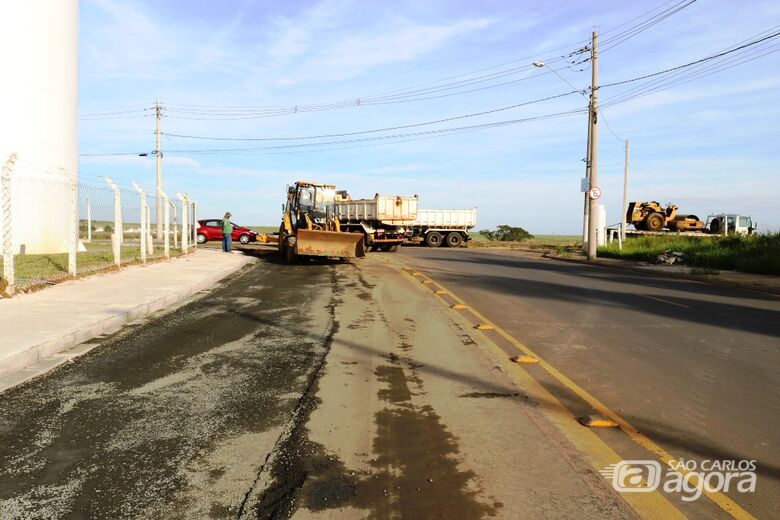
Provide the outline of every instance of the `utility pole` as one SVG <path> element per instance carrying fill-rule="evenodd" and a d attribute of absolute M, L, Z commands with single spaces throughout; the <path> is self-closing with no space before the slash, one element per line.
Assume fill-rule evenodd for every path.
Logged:
<path fill-rule="evenodd" d="M 592 73 L 590 117 L 591 121 L 590 128 L 590 151 L 589 155 L 590 171 L 590 189 L 598 188 L 598 51 L 597 47 L 598 41 L 598 33 L 593 31 L 592 36 L 591 59 Z M 597 256 L 597 243 L 598 223 L 595 216 L 595 210 L 596 204 L 591 200 L 589 214 L 589 228 L 587 250 L 587 256 L 588 260 L 595 260 Z"/>
<path fill-rule="evenodd" d="M 585 248 L 588 241 L 590 200 L 589 192 L 590 186 L 590 157 L 591 135 L 591 127 L 592 113 L 589 108 L 588 119 L 588 127 L 585 164 L 585 177 L 588 184 L 584 194 L 583 215 L 583 225 L 582 238 L 583 248 Z"/>
<path fill-rule="evenodd" d="M 156 163 L 156 186 L 158 195 L 156 199 L 156 236 L 158 240 L 162 238 L 163 228 L 162 229 L 163 213 L 163 208 L 159 193 L 163 190 L 162 167 L 162 162 L 163 154 L 161 148 L 161 126 L 162 108 L 159 99 L 155 101 L 156 124 L 156 145 L 155 149 Z"/>
<path fill-rule="evenodd" d="M 621 223 L 621 230 L 622 240 L 625 241 L 626 237 L 626 230 L 628 223 L 627 215 L 628 203 L 628 195 L 629 163 L 629 140 L 625 140 L 624 176 L 622 216 Z"/>

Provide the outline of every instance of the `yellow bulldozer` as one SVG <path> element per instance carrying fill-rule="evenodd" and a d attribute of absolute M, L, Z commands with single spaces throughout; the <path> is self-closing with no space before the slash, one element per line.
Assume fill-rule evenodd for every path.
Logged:
<path fill-rule="evenodd" d="M 678 215 L 678 206 L 674 204 L 668 204 L 664 209 L 659 202 L 654 201 L 646 202 L 636 201 L 629 203 L 626 218 L 626 222 L 633 225 L 637 230 L 648 231 L 662 231 L 665 227 L 672 231 L 701 231 L 705 224 L 695 215 Z"/>
<path fill-rule="evenodd" d="M 345 259 L 365 256 L 364 239 L 363 233 L 352 233 L 341 230 L 339 219 L 335 216 L 336 186 L 303 181 L 299 181 L 287 189 L 287 201 L 284 207 L 282 222 L 279 231 L 278 250 L 290 264 L 300 256 L 336 257 Z"/>

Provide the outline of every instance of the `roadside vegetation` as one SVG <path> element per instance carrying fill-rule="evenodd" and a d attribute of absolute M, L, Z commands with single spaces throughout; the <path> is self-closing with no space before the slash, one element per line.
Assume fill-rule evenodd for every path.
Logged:
<path fill-rule="evenodd" d="M 68 253 L 59 253 L 57 254 L 35 254 L 15 255 L 14 260 L 17 286 L 22 289 L 58 282 L 68 277 Z M 110 242 L 96 242 L 89 244 L 85 244 L 87 251 L 77 252 L 78 277 L 95 272 L 115 268 L 113 264 L 113 252 Z M 122 245 L 121 250 L 122 266 L 135 264 L 140 262 L 140 247 L 132 245 Z M 150 262 L 161 258 L 162 250 L 161 246 L 156 246 L 154 254 L 147 257 Z M 171 257 L 181 256 L 181 250 L 170 248 Z M 3 278 L 3 267 L 0 262 L 0 278 Z"/>
<path fill-rule="evenodd" d="M 734 270 L 747 273 L 780 275 L 780 233 L 765 235 L 714 237 L 687 237 L 683 235 L 663 236 L 644 236 L 628 238 L 623 244 L 623 249 L 619 251 L 617 242 L 599 248 L 598 254 L 603 257 L 652 262 L 660 255 L 669 250 L 683 253 L 684 263 L 688 266 L 705 270 Z"/>
<path fill-rule="evenodd" d="M 469 244 L 474 247 L 499 247 L 545 249 L 549 249 L 562 252 L 576 249 L 581 246 L 580 237 L 575 235 L 534 235 L 523 228 L 505 225 L 501 225 L 494 230 L 481 230 L 470 234 L 472 240 Z"/>

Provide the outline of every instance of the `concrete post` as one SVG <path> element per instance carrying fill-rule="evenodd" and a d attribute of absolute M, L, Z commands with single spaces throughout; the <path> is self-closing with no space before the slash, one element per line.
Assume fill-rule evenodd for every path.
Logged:
<path fill-rule="evenodd" d="M 140 250 L 141 260 L 144 265 L 146 262 L 146 252 L 147 228 L 148 224 L 146 220 L 147 214 L 147 209 L 146 198 L 144 190 L 134 181 L 133 185 L 140 195 L 141 204 L 140 217 L 141 222 L 140 223 L 141 228 L 140 233 Z"/>
<path fill-rule="evenodd" d="M 598 35 L 595 31 L 592 33 L 591 56 L 591 70 L 592 74 L 590 111 L 591 111 L 590 150 L 589 156 L 590 178 L 590 189 L 599 187 L 598 176 L 598 80 Z M 587 257 L 589 261 L 595 260 L 597 256 L 597 237 L 598 225 L 595 218 L 596 206 L 595 201 L 591 200 L 590 205 L 588 231 Z"/>
<path fill-rule="evenodd" d="M 192 208 L 192 214 L 191 237 L 191 242 L 193 245 L 193 247 L 197 249 L 197 202 L 193 200 L 191 204 Z"/>
<path fill-rule="evenodd" d="M 6 282 L 6 291 L 9 295 L 13 294 L 15 287 L 15 272 L 13 248 L 12 221 L 12 196 L 11 185 L 12 179 L 11 174 L 18 156 L 14 153 L 9 156 L 3 167 L 0 177 L 0 218 L 2 218 L 2 227 L 3 233 L 2 240 L 3 270 L 3 276 Z"/>
<path fill-rule="evenodd" d="M 68 260 L 68 274 L 72 276 L 77 276 L 77 254 L 79 239 L 79 221 L 78 198 L 78 179 L 70 177 L 65 169 L 61 169 L 64 176 L 70 184 L 70 216 L 69 221 L 70 227 L 67 238 Z"/>
<path fill-rule="evenodd" d="M 164 206 L 163 214 L 164 213 L 163 226 L 164 242 L 163 240 L 164 254 L 165 258 L 170 258 L 169 222 L 170 218 L 170 201 L 168 196 L 162 189 L 158 189 L 158 199 L 162 199 L 162 203 Z"/>
<path fill-rule="evenodd" d="M 629 142 L 627 139 L 625 142 L 624 176 L 623 199 L 621 226 L 621 230 L 622 240 L 625 240 L 626 236 L 626 231 L 628 223 L 627 217 L 628 201 L 628 192 L 629 170 L 630 163 L 629 160 Z"/>
<path fill-rule="evenodd" d="M 177 209 L 174 203 L 169 200 L 170 205 L 173 210 L 173 247 L 178 249 L 178 228 Z"/>
<path fill-rule="evenodd" d="M 90 198 L 87 198 L 87 243 L 91 243 L 92 239 L 92 228 L 91 207 L 91 203 Z"/>
<path fill-rule="evenodd" d="M 112 244 L 114 264 L 117 266 L 121 266 L 121 244 L 123 233 L 123 227 L 121 215 L 121 191 L 110 177 L 104 177 L 104 179 L 114 193 L 114 232 L 112 235 Z"/>
<path fill-rule="evenodd" d="M 154 249 L 153 238 L 151 228 L 152 219 L 151 216 L 151 209 L 148 203 L 146 208 L 147 236 L 147 255 L 154 255 Z"/>
<path fill-rule="evenodd" d="M 181 194 L 177 192 L 176 195 L 180 200 L 182 204 L 182 224 L 181 243 L 182 253 L 185 254 L 188 252 L 188 237 L 189 233 L 188 220 L 188 202 L 186 196 Z"/>

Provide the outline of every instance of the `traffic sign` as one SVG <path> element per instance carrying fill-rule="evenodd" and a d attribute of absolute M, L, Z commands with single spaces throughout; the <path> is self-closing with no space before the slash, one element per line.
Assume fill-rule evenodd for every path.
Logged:
<path fill-rule="evenodd" d="M 595 200 L 599 199 L 601 195 L 601 191 L 599 187 L 593 187 L 588 192 L 590 199 Z"/>
<path fill-rule="evenodd" d="M 581 192 L 584 193 L 588 192 L 590 187 L 590 182 L 588 177 L 585 177 L 581 178 Z"/>

